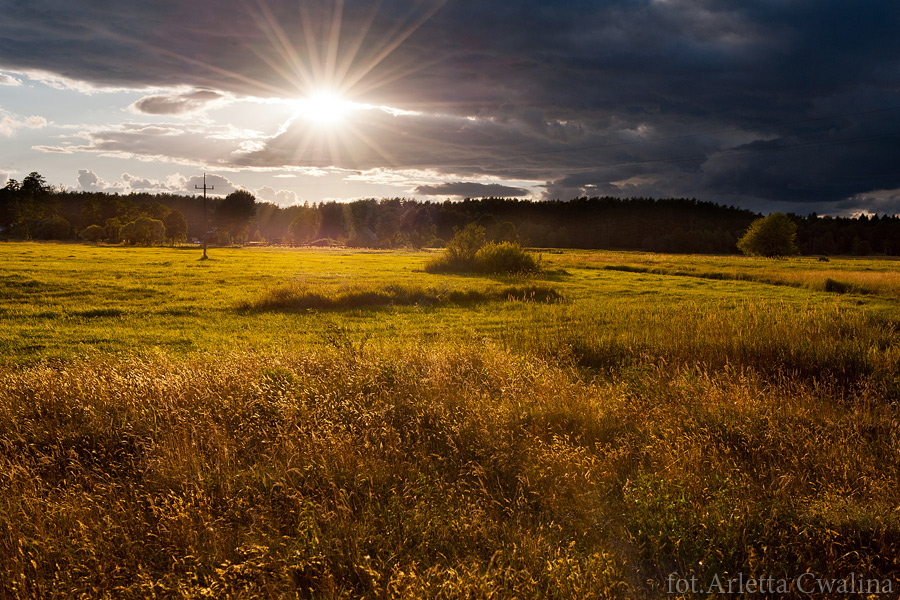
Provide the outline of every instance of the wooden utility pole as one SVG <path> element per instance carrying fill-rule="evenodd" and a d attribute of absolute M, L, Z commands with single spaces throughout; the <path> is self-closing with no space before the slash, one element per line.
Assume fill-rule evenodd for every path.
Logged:
<path fill-rule="evenodd" d="M 207 218 L 207 190 L 213 190 L 215 186 L 207 186 L 206 181 L 206 175 L 204 172 L 203 181 L 203 187 L 195 185 L 195 189 L 199 190 L 203 189 L 203 234 L 202 238 L 203 248 L 203 255 L 201 260 L 205 260 L 208 259 L 207 252 L 207 233 L 208 229 Z"/>

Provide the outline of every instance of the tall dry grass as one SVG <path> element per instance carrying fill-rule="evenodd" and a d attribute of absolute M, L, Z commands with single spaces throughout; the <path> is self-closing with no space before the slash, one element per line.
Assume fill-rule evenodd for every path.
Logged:
<path fill-rule="evenodd" d="M 690 349 L 669 355 L 701 321 L 700 310 L 684 326 L 650 336 L 612 378 L 584 370 L 574 353 L 569 361 L 507 350 L 484 341 L 455 345 L 400 343 L 347 350 L 353 343 L 314 351 L 204 354 L 188 362 L 156 355 L 0 370 L 0 597 L 49 597 L 584 598 L 660 596 L 668 572 L 795 576 L 807 570 L 831 577 L 856 572 L 897 580 L 900 575 L 900 419 L 880 367 L 855 369 L 853 386 L 829 385 L 827 378 L 797 378 L 760 360 L 765 346 L 720 344 L 690 360 Z M 839 344 L 850 344 L 851 318 L 822 326 Z M 692 348 L 698 353 L 726 325 L 709 323 Z M 873 366 L 892 359 L 894 347 L 868 346 Z M 766 326 L 784 336 L 796 323 Z"/>
<path fill-rule="evenodd" d="M 597 298 L 590 301 L 553 305 L 544 312 L 542 329 L 518 327 L 516 322 L 508 322 L 502 336 L 508 345 L 543 356 L 562 358 L 570 357 L 583 366 L 614 372 L 633 365 L 650 364 L 696 367 L 705 372 L 718 372 L 724 369 L 750 370 L 770 377 L 817 382 L 822 385 L 849 388 L 877 383 L 890 393 L 890 400 L 900 399 L 900 329 L 896 323 L 840 303 L 796 305 L 792 303 L 757 300 L 680 301 L 675 303 L 641 302 L 624 303 L 614 298 Z"/>

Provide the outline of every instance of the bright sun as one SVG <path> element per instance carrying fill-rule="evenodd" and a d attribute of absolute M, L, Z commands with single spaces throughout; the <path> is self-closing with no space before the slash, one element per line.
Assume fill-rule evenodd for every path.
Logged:
<path fill-rule="evenodd" d="M 295 101 L 296 114 L 308 120 L 317 125 L 328 126 L 334 125 L 340 122 L 352 108 L 352 104 L 332 92 L 319 92 Z"/>

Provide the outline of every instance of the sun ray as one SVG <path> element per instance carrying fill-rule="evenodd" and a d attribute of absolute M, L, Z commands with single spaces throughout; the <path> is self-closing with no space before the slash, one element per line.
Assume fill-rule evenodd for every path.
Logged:
<path fill-rule="evenodd" d="M 388 36 L 385 45 L 373 57 L 345 82 L 348 88 L 352 88 L 370 73 L 426 22 L 443 7 L 447 0 L 440 0 L 433 5 L 430 10 L 426 11 L 404 29 L 402 23 L 394 28 Z"/>
<path fill-rule="evenodd" d="M 396 159 L 393 155 L 380 144 L 353 125 L 351 123 L 348 127 L 354 136 L 365 145 L 390 164 L 396 166 L 400 164 L 400 161 Z"/>
<path fill-rule="evenodd" d="M 337 59 L 341 36 L 341 28 L 343 20 L 343 8 L 344 4 L 343 0 L 335 0 L 332 15 L 331 24 L 327 44 L 325 62 L 325 75 L 329 78 L 325 83 L 325 87 L 332 88 L 337 84 L 335 80 Z"/>
<path fill-rule="evenodd" d="M 301 1 L 300 5 L 301 23 L 303 30 L 303 35 L 309 57 L 310 67 L 313 74 L 313 86 L 322 85 L 322 68 L 318 45 L 318 37 L 313 27 L 314 20 L 309 11 L 309 6 Z"/>
<path fill-rule="evenodd" d="M 281 57 L 293 67 L 295 75 L 299 76 L 302 84 L 292 77 L 282 75 L 299 90 L 312 88 L 315 84 L 315 77 L 310 67 L 304 63 L 295 47 L 272 13 L 264 0 L 256 0 L 263 18 L 262 20 L 253 15 L 261 29 L 266 28 L 263 32 Z"/>
<path fill-rule="evenodd" d="M 227 78 L 259 92 L 268 93 L 294 105 L 294 115 L 283 123 L 273 138 L 275 152 L 286 152 L 285 157 L 297 164 L 344 168 L 378 162 L 377 156 L 393 166 L 401 164 L 404 152 L 401 148 L 398 156 L 382 136 L 390 133 L 385 125 L 376 121 L 365 124 L 353 120 L 369 118 L 363 109 L 382 110 L 373 106 L 353 103 L 379 89 L 383 89 L 411 74 L 430 67 L 435 63 L 407 60 L 385 62 L 391 55 L 445 5 L 448 0 L 428 0 L 422 2 L 376 37 L 372 36 L 381 8 L 381 2 L 372 3 L 368 12 L 353 14 L 353 28 L 348 25 L 345 0 L 336 0 L 316 6 L 299 1 L 293 20 L 278 16 L 268 0 L 242 0 L 243 8 L 268 46 L 250 45 L 250 49 L 266 67 L 268 73 L 283 80 L 265 81 L 157 47 L 157 52 L 205 70 L 208 74 Z M 297 22 L 296 32 L 291 29 L 290 22 Z"/>
<path fill-rule="evenodd" d="M 335 66 L 335 81 L 341 82 L 341 87 L 339 91 L 343 94 L 347 94 L 352 92 L 346 84 L 347 74 L 353 66 L 365 40 L 371 30 L 379 9 L 379 3 L 372 3 L 368 13 L 357 28 L 357 32 L 352 41 L 344 52 L 339 65 Z"/>
<path fill-rule="evenodd" d="M 161 55 L 181 61 L 187 64 L 193 65 L 249 86 L 248 90 L 265 91 L 277 96 L 282 96 L 289 92 L 285 89 L 231 70 L 218 67 L 207 62 L 192 58 L 170 50 L 149 44 L 143 44 L 146 48 Z M 205 79 L 197 83 L 212 88 L 221 88 L 221 82 L 213 79 Z"/>

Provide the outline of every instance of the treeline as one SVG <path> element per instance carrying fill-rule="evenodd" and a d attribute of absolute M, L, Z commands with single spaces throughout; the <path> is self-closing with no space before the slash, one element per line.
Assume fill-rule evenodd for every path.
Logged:
<path fill-rule="evenodd" d="M 342 245 L 383 248 L 441 246 L 469 222 L 483 226 L 492 241 L 514 241 L 533 247 L 640 250 L 682 253 L 737 253 L 736 243 L 752 221 L 761 215 L 748 210 L 689 199 L 613 198 L 607 197 L 541 202 L 499 198 L 469 199 L 458 202 L 423 202 L 403 198 L 358 200 L 346 203 L 331 202 L 285 207 L 259 202 L 247 191 L 237 191 L 224 198 L 208 198 L 206 229 L 208 242 L 217 244 L 254 242 L 291 245 Z M 24 239 L 83 239 L 113 243 L 152 244 L 201 240 L 204 232 L 204 198 L 197 196 L 169 194 L 115 194 L 61 191 L 48 186 L 42 176 L 33 172 L 20 183 L 11 179 L 0 192 L 0 237 Z M 844 218 L 810 216 L 789 215 L 798 226 L 797 245 L 804 254 L 900 255 L 900 216 Z"/>

